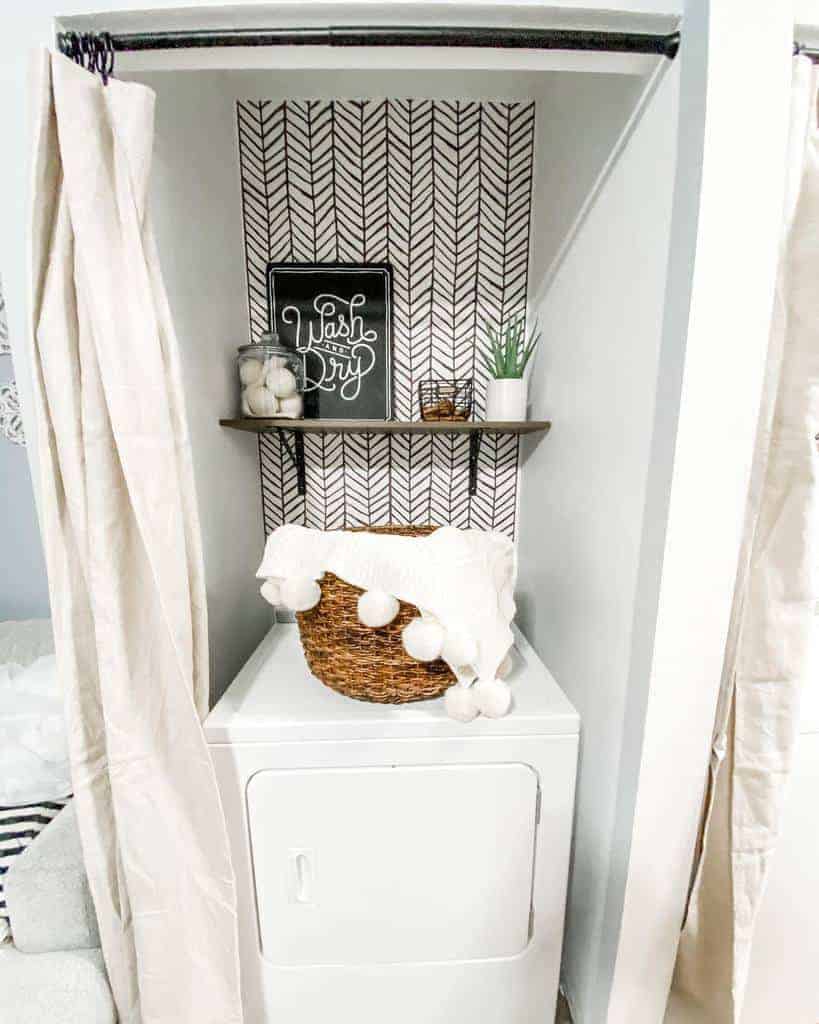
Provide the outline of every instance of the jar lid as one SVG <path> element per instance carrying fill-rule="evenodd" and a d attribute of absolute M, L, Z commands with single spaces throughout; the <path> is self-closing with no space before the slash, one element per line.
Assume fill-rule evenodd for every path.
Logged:
<path fill-rule="evenodd" d="M 275 349 L 283 354 L 292 355 L 292 351 L 283 344 L 278 333 L 270 331 L 265 331 L 259 336 L 259 340 L 255 343 L 243 345 L 238 347 L 237 351 L 241 353 L 260 348 L 271 349 Z"/>

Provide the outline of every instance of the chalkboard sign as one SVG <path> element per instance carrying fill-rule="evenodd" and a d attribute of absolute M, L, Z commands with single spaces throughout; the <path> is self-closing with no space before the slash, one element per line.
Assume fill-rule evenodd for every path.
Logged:
<path fill-rule="evenodd" d="M 309 418 L 386 420 L 391 418 L 392 272 L 388 264 L 293 264 L 269 263 L 267 274 L 271 326 L 279 335 L 283 344 L 302 355 L 306 367 L 305 414 Z"/>

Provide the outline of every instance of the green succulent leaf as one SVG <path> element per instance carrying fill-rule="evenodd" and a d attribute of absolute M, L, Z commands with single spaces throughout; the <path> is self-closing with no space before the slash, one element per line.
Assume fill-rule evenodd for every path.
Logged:
<path fill-rule="evenodd" d="M 516 379 L 522 377 L 527 366 L 541 338 L 536 326 L 527 341 L 526 330 L 526 314 L 524 310 L 507 318 L 496 330 L 487 319 L 483 320 L 486 338 L 483 348 L 479 349 L 480 357 L 491 375 L 497 379 Z"/>

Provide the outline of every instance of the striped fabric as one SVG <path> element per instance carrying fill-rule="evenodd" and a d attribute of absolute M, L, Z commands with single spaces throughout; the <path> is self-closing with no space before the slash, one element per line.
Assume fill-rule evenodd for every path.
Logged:
<path fill-rule="evenodd" d="M 34 805 L 0 808 L 0 926 L 6 918 L 6 904 L 3 889 L 4 877 L 15 857 L 24 851 L 43 829 L 59 812 L 65 805 L 67 801 L 49 801 Z"/>

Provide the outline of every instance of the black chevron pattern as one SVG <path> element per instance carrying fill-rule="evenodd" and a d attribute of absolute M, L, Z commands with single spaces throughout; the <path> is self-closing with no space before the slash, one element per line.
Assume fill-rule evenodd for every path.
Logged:
<path fill-rule="evenodd" d="M 430 521 L 434 523 L 445 523 L 464 529 L 469 527 L 471 502 L 475 499 L 469 497 L 469 438 L 461 435 L 434 437 L 433 444 L 433 464 L 431 476 L 430 505 Z"/>
<path fill-rule="evenodd" d="M 283 522 L 306 522 L 306 505 L 305 496 L 299 495 L 296 474 L 291 460 L 280 437 L 276 435 L 259 434 L 259 445 L 263 522 L 266 534 Z"/>
<path fill-rule="evenodd" d="M 417 419 L 416 382 L 429 375 L 430 328 L 432 312 L 432 279 L 434 250 L 433 105 L 429 100 L 392 101 L 389 110 L 388 211 L 390 231 L 389 259 L 393 267 L 394 307 L 393 394 L 396 419 Z"/>
<path fill-rule="evenodd" d="M 489 434 L 483 436 L 478 461 L 478 485 L 476 495 L 472 497 L 469 510 L 469 525 L 474 528 L 499 531 L 514 537 L 517 505 L 518 457 L 518 435 Z"/>
<path fill-rule="evenodd" d="M 432 279 L 432 310 L 430 321 L 429 377 L 475 377 L 475 349 L 478 284 L 477 280 L 479 241 L 481 181 L 480 141 L 481 137 L 481 105 L 474 101 L 436 104 L 434 128 L 435 167 L 434 218 L 434 255 Z"/>
<path fill-rule="evenodd" d="M 414 434 L 410 435 L 394 435 L 391 440 L 391 471 L 392 481 L 391 522 L 413 525 L 424 525 L 432 521 L 432 511 L 430 507 L 431 482 L 433 465 L 432 453 L 433 439 L 431 435 Z"/>
<path fill-rule="evenodd" d="M 387 163 L 387 100 L 358 100 L 334 104 L 334 138 L 336 169 L 335 187 L 338 239 L 338 261 L 343 262 L 386 262 L 388 258 Z"/>
<path fill-rule="evenodd" d="M 265 273 L 268 261 L 392 263 L 394 283 L 394 410 L 397 419 L 418 419 L 417 383 L 429 377 L 474 376 L 477 419 L 484 408 L 485 374 L 476 352 L 485 319 L 494 324 L 526 307 L 535 116 L 534 103 L 359 99 L 335 100 L 240 101 L 237 110 L 250 334 L 254 340 L 268 325 Z M 392 522 L 416 524 L 430 522 L 495 529 L 514 535 L 517 499 L 518 439 L 491 435 L 480 446 L 478 495 L 468 496 L 468 440 L 465 436 L 306 435 L 307 495 L 298 496 L 294 467 L 277 437 L 260 437 L 263 518 L 266 533 L 285 520 L 327 529 Z"/>
<path fill-rule="evenodd" d="M 496 327 L 505 320 L 525 308 L 527 295 L 529 242 L 534 143 L 534 104 L 502 103 L 485 103 L 482 108 L 480 151 L 480 161 L 483 179 L 480 194 L 480 239 L 478 259 L 477 313 L 481 321 L 486 320 Z M 483 410 L 485 391 L 485 376 L 476 374 L 476 399 L 479 409 Z"/>
<path fill-rule="evenodd" d="M 305 435 L 306 489 L 306 504 L 307 514 L 306 525 L 326 530 L 343 528 L 345 524 L 345 485 L 346 471 L 343 439 L 340 434 Z"/>
<path fill-rule="evenodd" d="M 335 258 L 338 233 L 334 198 L 336 165 L 334 157 L 333 106 L 329 101 L 310 100 L 301 102 L 290 101 L 285 104 L 282 145 L 285 156 L 285 163 L 282 172 L 285 180 L 292 259 L 297 262 L 329 261 Z"/>
<path fill-rule="evenodd" d="M 284 468 L 278 440 L 274 437 L 267 435 L 259 435 L 259 446 L 262 507 L 263 522 L 267 533 L 269 524 L 276 525 L 285 521 L 282 498 L 284 490 Z"/>
<path fill-rule="evenodd" d="M 244 235 L 247 268 L 248 305 L 251 341 L 255 341 L 268 325 L 266 282 L 266 266 L 269 259 L 293 260 L 292 233 L 286 183 L 285 128 L 286 104 L 266 101 L 252 101 L 238 104 L 237 109 Z"/>
<path fill-rule="evenodd" d="M 329 447 L 331 442 L 337 439 L 338 435 L 321 435 L 305 434 L 304 439 L 306 483 L 305 508 L 305 526 L 325 530 L 328 519 L 328 504 L 332 499 L 332 487 L 328 477 L 327 468 L 332 459 L 332 452 Z"/>

